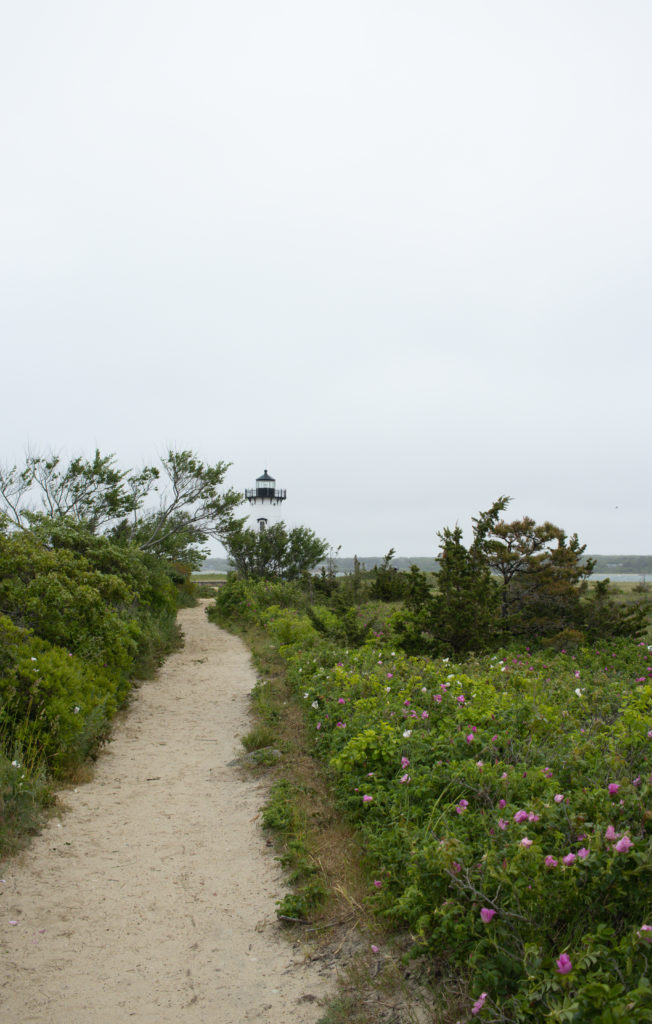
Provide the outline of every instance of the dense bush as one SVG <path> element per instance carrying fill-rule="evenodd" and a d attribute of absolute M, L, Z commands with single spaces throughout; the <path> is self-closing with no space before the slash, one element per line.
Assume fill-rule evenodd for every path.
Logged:
<path fill-rule="evenodd" d="M 0 533 L 0 851 L 11 848 L 17 840 L 16 833 L 30 830 L 38 808 L 48 796 L 48 776 L 64 777 L 98 747 L 108 733 L 112 717 L 128 695 L 134 679 L 151 675 L 166 654 L 181 642 L 176 624 L 177 594 L 191 597 L 183 574 L 162 559 L 88 530 L 84 524 L 35 516 L 31 528 Z"/>
<path fill-rule="evenodd" d="M 119 704 L 127 694 L 127 683 L 116 673 L 98 666 L 90 666 L 73 654 L 36 637 L 28 631 L 15 626 L 4 616 L 0 616 L 0 647 L 2 651 L 0 682 L 0 734 L 6 754 L 31 766 L 37 764 L 59 774 L 87 757 L 105 736 L 110 722 Z"/>
<path fill-rule="evenodd" d="M 260 621 L 264 610 L 272 606 L 283 607 L 296 607 L 305 608 L 306 598 L 303 588 L 297 583 L 283 583 L 267 580 L 243 580 L 233 573 L 228 575 L 225 583 L 218 590 L 214 604 L 207 609 L 209 619 L 219 624 L 232 622 L 251 623 Z"/>
<path fill-rule="evenodd" d="M 461 662 L 411 657 L 373 641 L 359 650 L 336 648 L 320 639 L 302 613 L 270 608 L 267 613 L 269 631 L 289 662 L 291 678 L 311 720 L 316 750 L 334 774 L 342 809 L 363 833 L 371 879 L 371 899 L 379 915 L 411 931 L 415 953 L 424 953 L 445 972 L 471 971 L 477 1018 L 496 1021 L 642 1022 L 652 1020 L 652 994 L 646 976 L 652 921 L 652 810 L 652 657 L 647 647 L 627 639 L 537 656 L 523 647 Z"/>
<path fill-rule="evenodd" d="M 93 560 L 73 548 L 47 546 L 38 533 L 23 532 L 9 535 L 0 535 L 0 611 L 14 622 L 53 644 L 64 647 L 85 661 L 109 667 L 123 674 L 130 674 L 142 649 L 148 646 L 154 622 L 158 619 L 162 624 L 174 616 L 176 609 L 173 583 L 158 565 L 146 566 L 148 556 L 133 552 L 131 561 L 106 538 L 93 537 Z"/>

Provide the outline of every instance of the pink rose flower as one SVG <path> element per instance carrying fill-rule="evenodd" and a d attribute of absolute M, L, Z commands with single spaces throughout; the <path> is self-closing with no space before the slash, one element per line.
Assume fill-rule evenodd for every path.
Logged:
<path fill-rule="evenodd" d="M 626 852 L 634 845 L 627 835 L 623 835 L 623 837 L 615 844 L 614 848 L 618 853 Z"/>
<path fill-rule="evenodd" d="M 554 868 L 558 865 L 558 861 L 553 856 L 549 855 L 544 858 L 544 864 L 546 868 Z"/>
<path fill-rule="evenodd" d="M 557 971 L 561 974 L 568 974 L 572 969 L 572 962 L 567 954 L 562 953 L 556 962 L 557 967 Z"/>
<path fill-rule="evenodd" d="M 483 1007 L 488 994 L 485 992 L 483 992 L 473 1005 L 471 1009 L 471 1014 L 476 1015 L 480 1012 Z"/>

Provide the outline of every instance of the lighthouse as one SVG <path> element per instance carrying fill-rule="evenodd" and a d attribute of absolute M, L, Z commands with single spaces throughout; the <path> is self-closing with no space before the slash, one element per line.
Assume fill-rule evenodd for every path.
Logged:
<path fill-rule="evenodd" d="M 256 520 L 259 530 L 264 530 L 270 522 L 276 522 L 279 518 L 279 510 L 286 497 L 286 490 L 276 487 L 276 481 L 265 468 L 264 473 L 256 479 L 255 488 L 245 490 L 245 498 L 252 507 L 252 517 Z"/>

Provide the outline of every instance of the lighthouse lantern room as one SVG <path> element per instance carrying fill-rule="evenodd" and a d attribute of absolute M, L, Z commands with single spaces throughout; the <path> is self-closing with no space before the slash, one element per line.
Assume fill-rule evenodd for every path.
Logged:
<path fill-rule="evenodd" d="M 266 468 L 264 473 L 256 479 L 256 488 L 245 490 L 245 497 L 253 509 L 252 514 L 258 525 L 259 530 L 264 530 L 271 519 L 277 520 L 279 514 L 271 509 L 278 509 L 286 498 L 286 490 L 277 488 L 275 478 L 269 475 Z"/>

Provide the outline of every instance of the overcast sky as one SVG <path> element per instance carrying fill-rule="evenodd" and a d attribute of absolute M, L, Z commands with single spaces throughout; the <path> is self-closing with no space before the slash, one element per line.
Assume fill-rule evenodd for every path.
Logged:
<path fill-rule="evenodd" d="M 308 525 L 345 554 L 434 555 L 438 529 L 469 521 L 502 493 L 513 497 L 507 516 L 553 520 L 597 553 L 652 553 L 650 386 L 652 363 L 652 4 L 647 0 L 328 0 L 111 0 L 27 0 L 5 7 L 0 45 L 0 342 L 2 350 L 0 461 L 12 463 L 30 448 L 70 455 L 115 452 L 124 466 L 140 466 L 171 447 L 191 449 L 207 462 L 232 461 L 227 483 L 243 490 L 266 468 L 288 492 L 285 520 Z"/>

